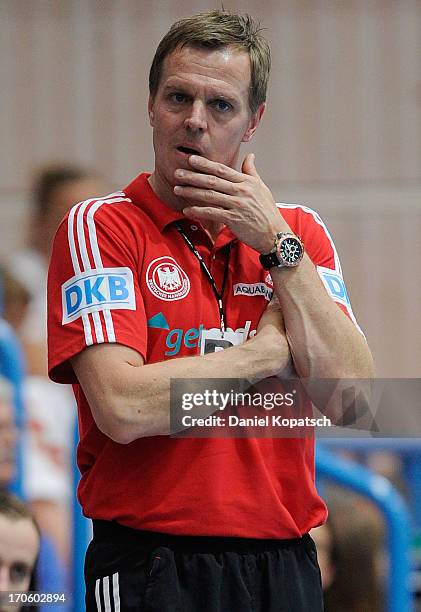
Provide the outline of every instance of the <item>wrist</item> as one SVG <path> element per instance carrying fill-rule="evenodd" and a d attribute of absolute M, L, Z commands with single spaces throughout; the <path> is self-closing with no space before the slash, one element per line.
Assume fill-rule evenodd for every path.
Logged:
<path fill-rule="evenodd" d="M 270 231 L 265 237 L 265 242 L 261 249 L 259 247 L 258 252 L 263 255 L 268 254 L 274 250 L 276 246 L 278 234 L 283 233 L 291 233 L 291 230 L 288 225 L 282 222 L 284 220 L 280 219 L 281 223 L 272 226 Z"/>
<path fill-rule="evenodd" d="M 264 255 L 268 254 L 273 251 L 276 246 L 276 237 L 277 233 L 276 232 L 267 237 L 267 238 L 263 247 L 259 249 L 258 250 L 259 254 Z"/>

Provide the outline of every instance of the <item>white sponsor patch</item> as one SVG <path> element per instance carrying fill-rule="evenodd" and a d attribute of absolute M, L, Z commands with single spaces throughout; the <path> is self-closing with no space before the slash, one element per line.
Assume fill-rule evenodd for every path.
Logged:
<path fill-rule="evenodd" d="M 256 334 L 256 330 L 251 330 L 251 320 L 246 320 L 244 327 L 240 327 L 234 330 L 229 327 L 226 328 L 224 335 L 223 336 L 220 328 L 203 329 L 201 325 L 199 344 L 200 348 L 200 354 L 203 355 L 212 352 L 217 352 L 231 346 L 239 345 Z"/>
<path fill-rule="evenodd" d="M 251 284 L 243 283 L 237 283 L 233 287 L 234 296 L 241 295 L 246 295 L 252 297 L 256 296 L 260 297 L 263 296 L 268 302 L 272 297 L 274 291 L 264 283 L 255 283 Z"/>
<path fill-rule="evenodd" d="M 153 295 L 162 300 L 167 301 L 172 301 L 181 299 L 187 296 L 190 290 L 190 281 L 187 275 L 172 257 L 168 256 L 163 256 L 152 261 L 149 265 L 146 272 L 146 282 L 149 289 Z"/>
<path fill-rule="evenodd" d="M 241 345 L 244 341 L 244 333 L 238 333 L 231 330 L 226 330 L 224 334 L 222 335 L 221 329 L 215 329 L 213 328 L 208 330 L 202 329 L 199 342 L 200 346 L 200 354 L 202 355 L 223 350 L 232 346 Z"/>
<path fill-rule="evenodd" d="M 321 266 L 317 266 L 317 271 L 328 293 L 333 299 L 334 301 L 342 304 L 350 308 L 350 303 L 344 282 L 342 276 L 335 271 Z"/>
<path fill-rule="evenodd" d="M 62 285 L 62 323 L 67 324 L 85 314 L 101 311 L 121 309 L 134 310 L 136 309 L 132 270 L 125 268 L 98 268 L 81 273 L 73 277 Z"/>

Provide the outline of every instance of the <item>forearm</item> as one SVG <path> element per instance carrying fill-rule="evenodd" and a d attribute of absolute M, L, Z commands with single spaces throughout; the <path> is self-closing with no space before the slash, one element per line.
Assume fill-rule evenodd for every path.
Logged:
<path fill-rule="evenodd" d="M 300 265 L 294 269 L 284 269 L 272 268 L 271 273 L 274 284 L 274 289 L 281 305 L 288 340 L 296 371 L 301 378 L 369 378 L 373 376 L 373 364 L 370 351 L 364 338 L 353 323 L 340 309 L 327 293 L 311 260 L 305 255 Z"/>
<path fill-rule="evenodd" d="M 138 438 L 172 433 L 170 426 L 170 392 L 171 380 L 198 378 L 218 380 L 219 391 L 227 391 L 227 383 L 222 379 L 243 379 L 254 382 L 278 373 L 284 369 L 290 361 L 290 353 L 286 338 L 269 325 L 254 338 L 239 346 L 202 356 L 180 358 L 148 365 L 136 364 L 128 360 L 115 370 L 113 346 L 100 347 L 100 358 L 90 359 L 88 373 L 85 367 L 78 367 L 78 359 L 74 359 L 74 366 L 91 408 L 98 427 L 107 435 L 117 442 L 128 443 Z M 212 413 L 212 409 L 207 408 L 207 414 Z M 96 347 L 92 347 L 86 350 L 95 351 Z"/>

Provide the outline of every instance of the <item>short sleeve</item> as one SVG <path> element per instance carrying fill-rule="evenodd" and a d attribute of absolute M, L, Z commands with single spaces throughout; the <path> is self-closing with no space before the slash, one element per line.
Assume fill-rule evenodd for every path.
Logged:
<path fill-rule="evenodd" d="M 353 322 L 361 333 L 363 333 L 355 318 L 343 277 L 339 256 L 332 237 L 327 227 L 318 213 L 306 206 L 297 205 L 279 204 L 278 207 L 292 229 L 302 240 L 306 252 L 315 266 L 321 280 L 327 292 L 343 311 Z"/>
<path fill-rule="evenodd" d="M 47 283 L 48 341 L 48 365 L 50 378 L 56 382 L 73 383 L 76 379 L 69 360 L 87 346 L 104 343 L 119 343 L 134 349 L 144 357 L 147 345 L 147 331 L 145 311 L 138 278 L 139 260 L 142 255 L 142 247 L 130 224 L 130 216 L 133 206 L 124 194 L 112 198 L 82 202 L 74 207 L 59 227 L 54 242 Z"/>

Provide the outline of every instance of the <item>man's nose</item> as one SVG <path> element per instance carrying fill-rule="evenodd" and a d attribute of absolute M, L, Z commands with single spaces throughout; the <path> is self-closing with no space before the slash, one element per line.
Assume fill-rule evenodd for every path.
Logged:
<path fill-rule="evenodd" d="M 184 123 L 186 128 L 194 132 L 201 132 L 205 130 L 207 126 L 206 109 L 203 103 L 199 100 L 195 100 L 189 109 L 188 115 L 186 118 Z"/>

